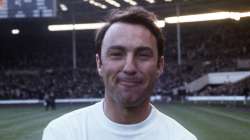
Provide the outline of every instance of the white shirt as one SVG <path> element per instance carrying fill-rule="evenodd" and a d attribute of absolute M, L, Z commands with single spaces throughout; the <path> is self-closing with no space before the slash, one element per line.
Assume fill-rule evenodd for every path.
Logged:
<path fill-rule="evenodd" d="M 74 111 L 66 114 L 50 122 L 44 131 L 43 136 L 43 140 L 103 140 L 101 139 L 110 140 L 197 140 L 196 137 L 187 130 L 177 122 L 159 111 L 153 106 L 152 107 L 150 115 L 143 121 L 135 124 L 120 124 L 112 121 L 107 118 L 104 113 L 103 108 L 103 101 L 91 106 Z"/>

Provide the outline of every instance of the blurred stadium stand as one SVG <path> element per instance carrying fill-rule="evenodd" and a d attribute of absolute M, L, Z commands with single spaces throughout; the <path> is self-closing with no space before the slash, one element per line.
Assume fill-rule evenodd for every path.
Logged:
<path fill-rule="evenodd" d="M 47 27 L 51 24 L 68 23 L 85 23 L 101 21 L 107 10 L 116 7 L 110 6 L 104 10 L 79 0 L 70 1 L 66 0 L 58 0 L 57 5 L 58 9 L 56 17 L 44 18 L 17 18 L 0 19 L 0 82 L 0 100 L 23 99 L 43 99 L 44 94 L 54 92 L 59 99 L 92 98 L 99 98 L 103 97 L 103 86 L 101 81 L 97 74 L 95 67 L 94 30 L 49 32 Z M 181 47 L 182 65 L 177 65 L 177 57 L 176 24 L 168 24 L 163 29 L 165 32 L 167 47 L 165 51 L 166 59 L 166 71 L 161 77 L 155 90 L 155 95 L 160 95 L 163 97 L 172 97 L 181 94 L 183 89 L 186 96 L 245 96 L 245 92 L 250 92 L 245 89 L 250 89 L 250 78 L 246 76 L 236 82 L 223 82 L 219 84 L 207 83 L 197 90 L 188 91 L 185 87 L 199 78 L 210 73 L 221 72 L 250 72 L 250 16 L 237 21 L 230 19 L 215 21 L 191 23 L 185 23 L 181 24 Z M 170 16 L 175 16 L 176 3 L 179 3 L 181 14 L 192 14 L 227 10 L 237 12 L 250 11 L 250 1 L 246 0 L 224 0 L 220 1 L 212 0 L 193 0 L 175 1 L 167 3 L 162 0 L 157 1 L 153 4 L 140 0 L 139 4 L 159 15 L 159 19 Z M 73 68 L 73 52 L 72 47 L 75 42 L 76 48 L 76 64 L 77 68 Z M 11 29 L 18 28 L 21 32 L 17 35 L 11 35 Z M 58 7 L 62 3 L 68 6 L 68 11 L 64 11 Z M 116 0 L 122 3 L 122 7 L 130 6 L 121 0 Z"/>

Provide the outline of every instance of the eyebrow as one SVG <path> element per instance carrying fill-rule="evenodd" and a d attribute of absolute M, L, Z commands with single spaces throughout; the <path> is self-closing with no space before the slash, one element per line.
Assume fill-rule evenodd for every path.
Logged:
<path fill-rule="evenodd" d="M 119 45 L 115 46 L 111 46 L 108 48 L 108 52 L 114 50 L 125 50 L 124 46 L 120 46 Z"/>
<path fill-rule="evenodd" d="M 139 52 L 140 51 L 147 51 L 151 53 L 153 53 L 152 49 L 149 47 L 144 46 L 141 46 L 135 50 Z"/>
<path fill-rule="evenodd" d="M 135 54 L 146 53 L 150 55 L 153 55 L 153 51 L 151 47 L 145 46 L 138 46 L 134 51 Z M 115 51 L 122 52 L 124 52 L 122 53 L 126 52 L 126 47 L 121 45 L 113 45 L 115 46 L 110 46 L 107 51 L 107 54 L 109 54 Z"/>
<path fill-rule="evenodd" d="M 110 46 L 108 49 L 108 51 L 113 50 L 123 50 L 127 49 L 123 46 L 119 45 L 114 45 L 116 46 Z M 148 51 L 152 52 L 152 49 L 150 47 L 144 46 L 140 46 L 137 48 L 136 49 L 137 53 L 139 51 Z"/>

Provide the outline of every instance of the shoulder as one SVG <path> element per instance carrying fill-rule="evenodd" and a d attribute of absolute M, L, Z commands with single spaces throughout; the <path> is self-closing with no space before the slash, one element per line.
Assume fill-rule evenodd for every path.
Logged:
<path fill-rule="evenodd" d="M 43 140 L 66 139 L 64 140 L 73 138 L 71 137 L 77 135 L 71 135 L 78 133 L 78 130 L 80 130 L 84 129 L 86 121 L 87 120 L 89 115 L 91 115 L 94 110 L 98 107 L 98 103 L 84 108 L 78 109 L 76 110 L 63 115 L 51 121 L 44 130 L 43 133 Z"/>
<path fill-rule="evenodd" d="M 72 124 L 75 121 L 79 121 L 84 119 L 96 106 L 96 104 L 88 106 L 87 107 L 81 108 L 65 114 L 51 121 L 48 125 L 49 126 L 55 126 L 63 124 L 66 125 L 68 123 Z"/>
<path fill-rule="evenodd" d="M 158 110 L 157 111 L 158 119 L 159 123 L 161 123 L 165 129 L 167 129 L 168 132 L 169 130 L 172 138 L 171 139 L 189 140 L 197 140 L 197 138 L 189 131 L 185 128 L 178 122 L 174 119 L 166 115 Z"/>

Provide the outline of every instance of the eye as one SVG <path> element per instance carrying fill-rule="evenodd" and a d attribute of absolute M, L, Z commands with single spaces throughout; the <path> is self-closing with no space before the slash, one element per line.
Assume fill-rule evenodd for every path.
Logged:
<path fill-rule="evenodd" d="M 110 56 L 122 56 L 122 53 L 120 52 L 112 52 L 111 51 Z"/>
<path fill-rule="evenodd" d="M 152 53 L 148 51 L 143 51 L 138 53 L 139 58 L 144 59 L 148 59 L 152 57 Z"/>
<path fill-rule="evenodd" d="M 110 51 L 109 53 L 109 57 L 112 59 L 121 59 L 123 56 L 124 55 L 122 51 Z"/>
<path fill-rule="evenodd" d="M 141 53 L 138 55 L 145 57 L 149 57 L 152 56 L 148 53 Z"/>

